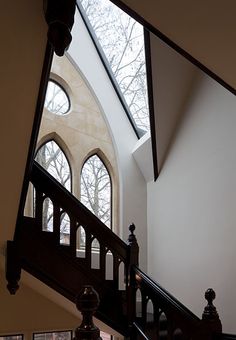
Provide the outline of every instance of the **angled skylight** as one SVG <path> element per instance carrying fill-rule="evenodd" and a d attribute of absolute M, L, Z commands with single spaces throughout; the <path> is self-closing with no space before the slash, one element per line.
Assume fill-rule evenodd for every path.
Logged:
<path fill-rule="evenodd" d="M 132 18 L 108 0 L 78 0 L 82 6 L 84 15 L 85 13 L 88 20 L 103 51 L 122 94 L 124 98 L 138 130 L 145 132 L 150 129 L 149 120 L 149 114 L 147 93 L 146 70 L 143 27 Z"/>

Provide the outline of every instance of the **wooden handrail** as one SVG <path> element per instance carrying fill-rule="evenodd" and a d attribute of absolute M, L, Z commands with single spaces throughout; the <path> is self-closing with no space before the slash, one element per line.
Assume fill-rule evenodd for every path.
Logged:
<path fill-rule="evenodd" d="M 217 334 L 214 336 L 214 340 L 236 340 L 236 335 L 223 333 L 221 334 Z"/>
<path fill-rule="evenodd" d="M 161 332 L 161 315 L 164 316 L 166 324 L 166 330 L 168 339 L 175 339 L 175 332 L 184 339 L 208 340 L 213 339 L 214 334 L 223 332 L 222 331 L 221 323 L 216 310 L 213 304 L 215 294 L 212 289 L 208 289 L 205 295 L 208 303 L 204 310 L 202 319 L 200 319 L 168 292 L 143 272 L 136 266 L 132 266 L 131 271 L 131 285 L 135 291 L 140 290 L 141 294 L 141 299 L 142 311 L 140 316 L 135 312 L 134 321 L 135 319 L 134 326 L 140 334 L 141 330 L 145 335 L 145 332 L 150 326 L 147 316 L 148 315 L 147 306 L 149 300 L 151 300 L 153 305 L 153 318 L 151 327 L 153 328 L 152 332 L 154 332 L 159 340 L 159 332 Z M 147 338 L 152 340 L 153 333 L 152 336 Z M 134 299 L 134 303 L 136 303 L 136 296 Z"/>
<path fill-rule="evenodd" d="M 30 179 L 36 190 L 36 193 L 39 192 L 45 197 L 49 198 L 63 209 L 64 212 L 68 213 L 69 216 L 75 216 L 81 225 L 89 228 L 90 232 L 99 240 L 100 240 L 113 252 L 119 255 L 123 261 L 126 261 L 127 255 L 127 244 L 123 241 L 105 225 L 88 209 L 79 201 L 67 190 L 54 178 L 46 171 L 36 162 L 34 161 L 31 174 Z M 36 218 L 41 225 L 40 220 L 41 216 L 36 216 Z M 37 207 L 37 201 L 36 204 Z"/>
<path fill-rule="evenodd" d="M 152 280 L 149 276 L 136 266 L 133 266 L 132 269 L 134 271 L 135 279 L 135 284 L 137 288 L 145 289 L 150 292 L 148 293 L 151 295 L 150 298 L 155 296 L 159 298 L 160 303 L 164 303 L 168 305 L 168 308 L 177 313 L 183 315 L 183 317 L 187 319 L 191 322 L 199 322 L 200 320 L 199 318 L 180 302 L 172 295 L 159 284 Z"/>

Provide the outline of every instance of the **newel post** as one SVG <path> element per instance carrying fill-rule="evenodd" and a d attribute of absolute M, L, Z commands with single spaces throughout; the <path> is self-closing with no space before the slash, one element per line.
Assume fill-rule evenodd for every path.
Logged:
<path fill-rule="evenodd" d="M 84 286 L 84 287 L 80 293 L 77 298 L 76 305 L 77 309 L 82 313 L 82 317 L 83 317 L 81 325 L 75 330 L 75 336 L 74 340 L 103 340 L 100 336 L 100 332 L 99 328 L 94 325 L 93 320 L 93 316 L 97 309 L 99 304 L 99 298 L 98 293 L 94 290 L 92 286 Z"/>
<path fill-rule="evenodd" d="M 21 275 L 21 265 L 18 247 L 14 241 L 9 241 L 8 239 L 7 243 L 6 256 L 6 277 L 7 283 L 8 281 L 7 287 L 11 295 L 14 295 L 19 288 L 19 282 Z"/>
<path fill-rule="evenodd" d="M 72 40 L 71 31 L 74 21 L 74 17 L 76 6 L 76 0 L 44 0 L 44 6 L 45 18 L 48 25 L 48 39 L 53 48 L 55 52 L 58 56 L 63 56 L 66 49 L 67 50 Z"/>
<path fill-rule="evenodd" d="M 133 265 L 138 265 L 139 259 L 139 248 L 136 237 L 134 233 L 135 229 L 135 225 L 132 223 L 129 227 L 130 234 L 128 238 L 129 253 L 129 263 L 130 267 Z"/>
<path fill-rule="evenodd" d="M 130 224 L 129 229 L 130 233 L 128 239 L 128 255 L 127 274 L 126 272 L 127 277 L 126 281 L 127 287 L 127 315 L 130 327 L 130 331 L 132 334 L 132 325 L 135 318 L 136 310 L 136 292 L 135 275 L 133 270 L 132 269 L 133 265 L 138 265 L 139 261 L 139 248 L 136 237 L 134 233 L 135 229 L 135 224 Z"/>
<path fill-rule="evenodd" d="M 216 333 L 222 333 L 222 327 L 220 319 L 217 311 L 215 305 L 214 307 L 213 302 L 215 299 L 216 295 L 213 289 L 209 288 L 205 293 L 205 299 L 206 299 L 208 303 L 206 307 L 204 309 L 202 316 L 202 322 L 204 326 L 206 337 L 206 339 L 212 339 L 212 335 Z"/>

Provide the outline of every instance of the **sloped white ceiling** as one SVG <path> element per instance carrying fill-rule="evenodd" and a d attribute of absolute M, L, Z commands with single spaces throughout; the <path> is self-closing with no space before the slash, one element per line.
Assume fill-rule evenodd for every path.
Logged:
<path fill-rule="evenodd" d="M 123 3 L 140 15 L 149 23 L 186 51 L 236 90 L 236 70 L 235 66 L 236 54 L 236 22 L 235 18 L 236 8 L 236 0 L 221 1 L 209 0 L 192 1 L 184 0 L 175 1 L 167 0 L 148 0 L 144 1 L 124 0 L 111 0 L 115 3 Z"/>

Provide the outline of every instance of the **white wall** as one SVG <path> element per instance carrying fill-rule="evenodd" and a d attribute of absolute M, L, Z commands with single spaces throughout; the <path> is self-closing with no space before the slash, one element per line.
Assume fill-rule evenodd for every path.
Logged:
<path fill-rule="evenodd" d="M 176 127 L 183 113 L 184 109 L 188 102 L 189 98 L 189 94 L 193 85 L 195 77 L 198 69 L 154 35 L 150 34 L 151 55 L 153 88 L 155 89 L 155 95 L 153 99 L 155 112 L 155 128 L 157 137 L 156 139 L 157 147 L 158 169 L 160 171 L 167 155 L 169 146 L 175 132 Z"/>
<path fill-rule="evenodd" d="M 147 254 L 146 247 L 146 242 L 147 238 L 146 234 L 147 228 L 146 201 L 147 194 L 146 183 L 132 155 L 132 152 L 137 142 L 137 138 L 112 85 L 100 59 L 78 12 L 77 11 L 73 31 L 73 40 L 69 50 L 69 56 L 76 67 L 80 69 L 81 74 L 83 74 L 88 85 L 91 91 L 93 91 L 110 130 L 116 153 L 118 166 L 120 173 L 120 200 L 119 204 L 120 212 L 120 224 L 121 236 L 123 240 L 127 240 L 129 232 L 128 227 L 133 221 L 136 226 L 136 233 L 140 246 L 140 264 L 143 269 L 146 269 Z"/>
<path fill-rule="evenodd" d="M 235 285 L 236 281 L 236 268 L 235 264 L 236 254 L 235 246 L 236 238 L 236 174 L 236 99 L 216 82 L 201 74 L 186 108 L 183 116 L 158 179 L 155 183 L 149 181 L 148 188 L 148 264 L 149 272 L 157 281 L 171 292 L 198 315 L 201 316 L 205 302 L 203 295 L 208 286 L 214 288 L 217 294 L 216 305 L 220 314 L 224 331 L 236 333 L 235 313 L 236 295 Z"/>

